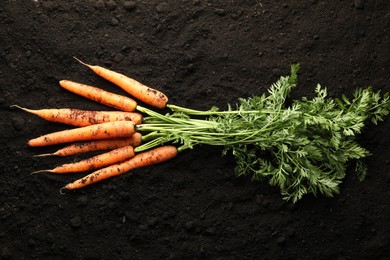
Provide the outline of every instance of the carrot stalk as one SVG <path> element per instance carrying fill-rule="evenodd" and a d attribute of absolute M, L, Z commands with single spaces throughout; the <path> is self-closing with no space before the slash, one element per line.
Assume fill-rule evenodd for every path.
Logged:
<path fill-rule="evenodd" d="M 134 150 L 132 146 L 124 146 L 105 153 L 94 156 L 90 158 L 73 163 L 69 163 L 58 166 L 53 169 L 36 171 L 31 174 L 46 172 L 61 174 L 68 173 L 74 172 L 73 173 L 93 170 L 108 166 L 113 164 L 118 163 L 131 158 L 135 155 Z"/>
<path fill-rule="evenodd" d="M 137 132 L 131 136 L 127 138 L 106 139 L 100 140 L 96 140 L 85 142 L 80 142 L 68 145 L 60 149 L 53 153 L 51 153 L 36 155 L 33 157 L 54 156 L 59 156 L 63 157 L 78 154 L 96 151 L 108 150 L 112 150 L 120 147 L 129 146 L 138 147 L 142 142 L 142 135 Z"/>
<path fill-rule="evenodd" d="M 76 189 L 82 188 L 88 185 L 116 176 L 123 174 L 133 169 L 152 165 L 164 162 L 173 158 L 177 155 L 178 152 L 176 147 L 170 145 L 166 145 L 136 155 L 132 158 L 121 163 L 116 164 L 103 168 L 92 173 L 72 183 L 67 184 L 63 189 L 71 190 Z"/>
<path fill-rule="evenodd" d="M 107 80 L 120 87 L 125 91 L 137 99 L 151 106 L 161 109 L 165 108 L 168 101 L 167 96 L 161 92 L 155 89 L 149 87 L 137 81 L 122 74 L 108 69 L 100 66 L 92 65 L 83 62 L 75 57 L 74 57 L 77 61 L 89 68 L 98 75 Z"/>
<path fill-rule="evenodd" d="M 115 122 L 110 122 L 88 126 L 67 130 L 65 130 L 48 134 L 42 136 L 28 141 L 28 146 L 45 146 L 78 141 L 84 141 L 93 140 L 114 138 L 125 137 L 129 137 L 135 133 L 134 123 L 130 121 L 113 121 Z"/>
<path fill-rule="evenodd" d="M 126 121 L 126 120 L 134 122 L 136 124 L 142 123 L 142 114 L 133 112 L 111 111 L 91 111 L 75 109 L 66 108 L 62 109 L 42 109 L 36 110 L 24 108 L 17 105 L 13 105 L 10 107 L 15 107 L 27 112 L 38 116 L 46 120 L 53 122 L 62 123 L 75 126 L 86 126 L 100 123 L 116 121 Z"/>
<path fill-rule="evenodd" d="M 130 98 L 110 92 L 104 90 L 96 87 L 67 80 L 61 80 L 59 83 L 61 87 L 62 87 L 69 91 L 89 99 L 100 103 L 117 109 L 123 111 L 131 112 L 135 110 L 137 105 L 136 101 Z"/>

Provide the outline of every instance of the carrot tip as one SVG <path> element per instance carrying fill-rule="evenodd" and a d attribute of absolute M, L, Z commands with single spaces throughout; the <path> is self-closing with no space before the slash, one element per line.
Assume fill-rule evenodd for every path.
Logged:
<path fill-rule="evenodd" d="M 78 57 L 73 56 L 73 58 L 83 65 L 88 67 L 92 66 L 84 62 L 77 58 Z"/>
<path fill-rule="evenodd" d="M 47 169 L 45 170 L 41 170 L 32 172 L 31 175 L 34 175 L 40 173 L 50 172 L 52 171 Z"/>
<path fill-rule="evenodd" d="M 65 186 L 61 188 L 60 188 L 59 192 L 61 195 L 65 195 L 67 193 L 63 192 L 66 190 L 66 186 Z"/>
<path fill-rule="evenodd" d="M 56 154 L 52 153 L 45 153 L 47 154 L 43 154 L 33 155 L 33 157 L 42 157 L 49 156 L 53 156 Z"/>
<path fill-rule="evenodd" d="M 9 107 L 13 109 L 16 108 L 29 112 L 29 109 L 24 108 L 18 105 L 14 104 L 15 105 L 12 105 Z"/>

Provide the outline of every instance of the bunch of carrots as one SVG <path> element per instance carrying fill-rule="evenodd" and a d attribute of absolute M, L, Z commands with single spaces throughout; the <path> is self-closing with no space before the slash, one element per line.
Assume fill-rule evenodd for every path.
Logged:
<path fill-rule="evenodd" d="M 163 162 L 177 156 L 178 150 L 175 146 L 169 145 L 162 146 L 148 151 L 137 149 L 148 137 L 137 132 L 137 125 L 142 124 L 142 114 L 135 111 L 143 109 L 136 101 L 128 97 L 109 92 L 96 87 L 67 80 L 60 80 L 59 85 L 69 91 L 89 99 L 119 110 L 120 111 L 91 111 L 67 108 L 61 109 L 48 109 L 32 110 L 15 105 L 11 106 L 36 115 L 49 121 L 71 125 L 78 127 L 72 129 L 51 133 L 29 140 L 28 145 L 32 147 L 38 147 L 71 143 L 53 153 L 37 155 L 38 156 L 67 156 L 96 151 L 109 151 L 90 158 L 73 163 L 64 164 L 52 169 L 33 172 L 32 174 L 46 172 L 61 174 L 97 170 L 90 174 L 65 186 L 61 189 L 71 190 L 78 189 L 105 179 L 122 174 L 136 168 L 143 167 Z M 115 84 L 137 99 L 151 106 L 161 109 L 165 108 L 168 98 L 161 92 L 146 86 L 124 75 L 105 68 L 84 63 L 76 58 L 79 62 L 88 67 L 98 75 Z"/>
<path fill-rule="evenodd" d="M 179 152 L 197 145 L 214 145 L 223 147 L 223 154 L 230 152 L 235 157 L 237 165 L 236 175 L 252 174 L 255 180 L 267 179 L 271 185 L 279 187 L 286 200 L 298 201 L 305 194 L 323 194 L 330 197 L 339 192 L 339 185 L 346 174 L 346 163 L 350 160 L 356 160 L 356 169 L 359 179 L 363 179 L 367 170 L 362 159 L 371 154 L 358 144 L 356 138 L 368 120 L 375 124 L 383 120 L 390 110 L 390 95 L 374 91 L 370 88 L 356 90 L 351 101 L 345 96 L 334 99 L 327 97 L 327 90 L 318 85 L 315 90 L 316 96 L 312 99 L 304 98 L 286 103 L 289 94 L 296 85 L 299 65 L 291 65 L 291 76 L 282 77 L 269 88 L 268 95 L 254 96 L 250 98 L 240 98 L 236 108 L 229 107 L 225 112 L 214 107 L 206 111 L 201 111 L 170 104 L 166 95 L 120 73 L 98 66 L 87 64 L 75 58 L 81 63 L 103 78 L 118 86 L 133 97 L 151 107 L 159 109 L 169 108 L 173 113 L 162 114 L 140 105 L 132 98 L 108 92 L 99 88 L 66 80 L 60 80 L 60 86 L 71 92 L 113 108 L 118 111 L 89 111 L 74 109 L 49 109 L 33 110 L 14 105 L 16 107 L 50 121 L 68 124 L 76 127 L 71 129 L 47 134 L 28 141 L 28 145 L 32 147 L 69 144 L 55 152 L 37 156 L 67 156 L 95 151 L 107 151 L 90 158 L 73 163 L 64 164 L 49 170 L 41 170 L 33 173 L 49 172 L 59 174 L 89 171 L 93 172 L 84 177 L 64 186 L 60 191 L 78 189 L 105 179 L 120 175 L 134 169 L 164 162 L 174 158 Z"/>

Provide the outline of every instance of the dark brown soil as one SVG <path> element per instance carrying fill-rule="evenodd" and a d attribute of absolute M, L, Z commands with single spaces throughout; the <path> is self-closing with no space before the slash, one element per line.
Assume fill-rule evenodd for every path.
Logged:
<path fill-rule="evenodd" d="M 265 183 L 252 182 L 249 177 L 236 177 L 231 156 L 221 157 L 220 147 L 200 147 L 182 154 L 171 162 L 143 169 L 64 195 L 59 194 L 60 186 L 83 175 L 56 176 L 47 174 L 30 176 L 30 172 L 81 158 L 37 158 L 32 155 L 52 151 L 54 147 L 31 149 L 26 146 L 27 139 L 67 127 L 45 121 L 21 111 L 10 109 L 10 105 L 15 104 L 31 108 L 66 107 L 85 109 L 105 109 L 101 105 L 83 99 L 60 88 L 57 80 L 69 79 L 95 85 L 122 94 L 117 88 L 100 79 L 72 58 L 76 56 L 87 62 L 106 66 L 135 78 L 166 93 L 174 104 L 199 109 L 207 109 L 214 105 L 224 108 L 239 98 L 261 93 L 281 75 L 288 74 L 290 63 L 301 63 L 299 85 L 292 97 L 311 96 L 317 82 L 327 87 L 332 95 L 343 93 L 350 94 L 354 88 L 372 85 L 376 90 L 390 91 L 390 0 L 320 1 L 220 0 L 144 1 L 103 0 L 91 1 L 1 0 L 0 5 L 0 159 L 0 255 L 1 259 L 287 259 L 389 259 L 390 251 L 389 163 L 390 119 L 377 126 L 371 126 L 360 136 L 360 142 L 375 155 L 367 159 L 369 170 L 367 179 L 361 184 L 351 172 L 341 186 L 341 194 L 333 198 L 307 196 L 295 205 L 283 201 L 279 192 Z"/>

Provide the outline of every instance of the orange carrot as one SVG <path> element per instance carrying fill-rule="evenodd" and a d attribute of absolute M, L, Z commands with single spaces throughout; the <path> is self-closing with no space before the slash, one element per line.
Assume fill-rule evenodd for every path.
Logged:
<path fill-rule="evenodd" d="M 138 154 L 132 158 L 121 163 L 112 165 L 102 169 L 96 171 L 72 183 L 67 184 L 63 189 L 71 190 L 78 189 L 105 179 L 120 175 L 125 173 L 133 169 L 152 165 L 164 162 L 173 158 L 177 155 L 178 152 L 176 147 L 169 145 L 160 147 Z"/>
<path fill-rule="evenodd" d="M 62 123 L 75 126 L 86 126 L 100 123 L 116 121 L 126 121 L 126 120 L 134 122 L 136 124 L 140 124 L 142 121 L 142 114 L 133 112 L 111 111 L 91 111 L 75 109 L 66 108 L 62 109 L 46 109 L 34 110 L 21 107 L 16 105 L 12 105 L 11 107 L 16 107 L 25 111 L 36 115 L 46 120 L 59 123 Z"/>
<path fill-rule="evenodd" d="M 61 80 L 59 83 L 61 87 L 65 88 L 69 91 L 92 100 L 111 107 L 124 111 L 131 112 L 135 110 L 137 105 L 136 101 L 130 98 L 110 92 L 104 90 L 99 88 L 67 80 Z"/>
<path fill-rule="evenodd" d="M 90 68 L 94 72 L 98 75 L 107 80 L 120 87 L 125 91 L 137 99 L 151 106 L 161 109 L 165 108 L 168 101 L 167 96 L 161 92 L 155 89 L 148 87 L 137 81 L 122 74 L 108 69 L 100 66 L 92 65 L 87 64 L 76 58 L 74 58 L 82 64 Z"/>
<path fill-rule="evenodd" d="M 41 170 L 31 173 L 33 174 L 45 172 L 55 173 L 59 174 L 80 172 L 94 170 L 127 160 L 131 158 L 135 155 L 134 150 L 132 146 L 124 146 L 126 147 L 121 147 L 111 151 L 101 154 L 95 156 L 78 162 L 65 164 L 62 165 L 50 170 Z"/>
<path fill-rule="evenodd" d="M 45 154 L 35 155 L 35 157 L 48 156 L 53 156 L 53 155 L 62 157 L 67 156 L 84 153 L 95 151 L 108 150 L 112 150 L 120 147 L 127 146 L 131 146 L 136 147 L 140 145 L 142 141 L 142 136 L 139 132 L 135 132 L 131 137 L 127 138 L 105 139 L 101 140 L 97 140 L 85 142 L 80 142 L 68 145 L 60 149 L 53 153 Z"/>
<path fill-rule="evenodd" d="M 67 130 L 65 130 L 48 134 L 42 136 L 28 141 L 28 146 L 45 146 L 58 144 L 79 141 L 83 141 L 103 139 L 124 137 L 128 137 L 135 134 L 134 123 L 130 121 L 113 121 L 115 122 L 110 122 L 88 126 Z"/>

